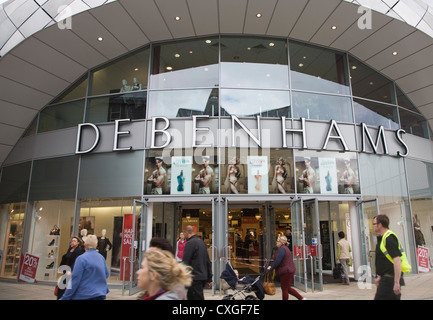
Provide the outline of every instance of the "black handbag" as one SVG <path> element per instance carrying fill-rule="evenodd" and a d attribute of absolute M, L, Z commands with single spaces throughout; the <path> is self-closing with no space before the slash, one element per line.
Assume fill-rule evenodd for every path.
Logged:
<path fill-rule="evenodd" d="M 340 279 L 344 277 L 344 273 L 342 265 L 339 263 L 337 263 L 333 269 L 333 278 L 336 279 Z"/>
<path fill-rule="evenodd" d="M 61 228 L 57 227 L 57 225 L 54 225 L 50 232 L 50 235 L 60 235 L 60 229 Z"/>

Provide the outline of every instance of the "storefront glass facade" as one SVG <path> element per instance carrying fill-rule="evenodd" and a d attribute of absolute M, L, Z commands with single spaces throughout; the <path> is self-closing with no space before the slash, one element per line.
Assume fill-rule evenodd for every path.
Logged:
<path fill-rule="evenodd" d="M 111 244 L 104 248 L 112 282 L 122 280 L 122 236 L 125 217 L 137 212 L 136 201 L 143 201 L 146 212 L 152 217 L 148 236 L 165 237 L 175 244 L 178 234 L 186 224 L 195 225 L 208 246 L 217 274 L 220 258 L 231 259 L 237 268 L 259 272 L 264 260 L 271 258 L 276 235 L 292 227 L 294 251 L 298 257 L 314 256 L 314 268 L 306 264 L 300 266 L 299 283 L 311 286 L 310 273 L 319 279 L 334 266 L 338 231 L 344 231 L 359 254 L 351 271 L 357 277 L 356 267 L 372 262 L 375 243 L 370 213 L 357 210 L 359 199 L 376 201 L 379 212 L 387 214 L 391 220 L 391 228 L 402 240 L 416 273 L 416 243 L 432 248 L 431 214 L 428 208 L 432 200 L 431 163 L 386 153 L 363 152 L 357 129 L 362 125 L 383 128 L 388 133 L 401 128 L 418 139 L 428 139 L 430 134 L 427 122 L 393 82 L 348 54 L 287 39 L 255 37 L 214 36 L 166 43 L 154 43 L 89 72 L 38 114 L 21 141 L 25 146 L 40 146 L 38 138 L 55 140 L 63 135 L 77 137 L 76 127 L 84 122 L 98 125 L 103 136 L 95 151 L 65 155 L 45 147 L 37 158 L 14 150 L 13 159 L 2 168 L 0 184 L 0 248 L 3 252 L 1 276 L 16 277 L 16 260 L 21 250 L 41 257 L 37 280 L 55 281 L 59 276 L 57 272 L 62 255 L 66 252 L 71 235 L 104 234 Z M 262 118 L 270 129 L 282 118 L 293 124 L 289 129 L 298 130 L 305 121 L 316 128 L 331 124 L 327 137 L 341 148 L 305 147 L 294 137 L 288 147 L 275 146 L 275 136 L 259 137 L 257 126 Z M 220 127 L 221 123 L 243 128 L 244 135 L 226 130 L 210 138 L 203 134 Z M 160 147 L 164 142 L 164 121 L 170 121 L 175 146 Z M 115 123 L 116 137 L 129 136 L 117 145 L 105 136 Z M 208 121 L 207 125 L 194 123 L 194 142 L 191 146 L 191 133 L 188 129 L 197 116 Z M 139 129 L 131 134 L 119 128 L 119 119 Z M 346 143 L 358 149 L 349 148 L 341 137 L 348 132 L 356 137 Z M 142 148 L 128 148 L 128 138 L 137 142 Z M 425 235 L 422 243 L 417 240 L 418 229 Z M 54 227 L 60 228 L 60 235 L 49 235 Z M 312 253 L 319 244 L 324 249 L 319 253 Z M 251 143 L 244 145 L 246 131 Z M 156 130 L 163 137 L 153 140 Z M 137 240 L 137 246 L 148 245 Z M 343 127 L 341 135 L 336 123 Z"/>

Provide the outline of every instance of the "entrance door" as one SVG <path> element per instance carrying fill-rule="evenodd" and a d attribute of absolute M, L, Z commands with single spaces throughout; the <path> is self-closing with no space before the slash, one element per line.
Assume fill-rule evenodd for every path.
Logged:
<path fill-rule="evenodd" d="M 360 220 L 361 238 L 361 250 L 362 266 L 364 266 L 365 270 L 362 270 L 362 273 L 366 272 L 370 275 L 375 273 L 375 246 L 374 239 L 376 239 L 373 229 L 373 218 L 379 214 L 379 208 L 377 199 L 368 200 L 362 201 L 357 202 L 358 210 L 358 215 Z"/>
<path fill-rule="evenodd" d="M 132 219 L 132 233 L 130 238 L 131 240 L 129 251 L 130 249 L 129 261 L 124 263 L 129 263 L 129 268 L 125 269 L 130 271 L 129 278 L 129 294 L 132 295 L 140 291 L 140 290 L 137 286 L 137 280 L 136 273 L 140 267 L 144 254 L 148 246 L 147 242 L 148 226 L 148 221 L 147 216 L 148 212 L 147 208 L 147 203 L 142 201 L 134 200 Z M 125 235 L 125 227 L 123 233 L 123 241 L 122 246 L 126 240 Z"/>
<path fill-rule="evenodd" d="M 314 199 L 304 200 L 301 198 L 292 202 L 291 206 L 292 218 L 292 227 L 293 253 L 295 261 L 296 271 L 294 282 L 295 286 L 306 292 L 310 288 L 313 290 L 323 290 L 322 266 L 319 221 L 318 206 L 318 200 Z"/>

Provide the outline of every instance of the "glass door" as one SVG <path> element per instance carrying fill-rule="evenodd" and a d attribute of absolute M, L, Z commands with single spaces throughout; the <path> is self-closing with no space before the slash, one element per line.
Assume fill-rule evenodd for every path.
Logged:
<path fill-rule="evenodd" d="M 129 268 L 125 268 L 129 271 L 129 294 L 133 295 L 141 290 L 137 287 L 137 280 L 136 273 L 140 267 L 144 254 L 148 246 L 147 242 L 148 226 L 148 221 L 147 217 L 148 213 L 148 206 L 146 202 L 135 200 L 134 201 L 132 217 L 132 223 L 130 242 L 127 241 L 128 237 L 124 234 L 128 231 L 124 222 L 123 239 L 122 247 L 127 243 L 129 246 Z"/>
<path fill-rule="evenodd" d="M 360 241 L 361 245 L 361 251 L 362 265 L 364 269 L 362 272 L 363 273 L 367 272 L 367 275 L 375 274 L 375 254 L 376 236 L 374 233 L 373 225 L 372 225 L 374 217 L 379 214 L 379 208 L 377 199 L 368 200 L 362 201 L 357 202 L 358 214 L 360 221 L 361 237 Z"/>
<path fill-rule="evenodd" d="M 292 219 L 292 226 L 293 254 L 295 262 L 296 270 L 294 281 L 296 287 L 307 292 L 308 288 L 315 290 L 322 290 L 323 286 L 320 235 L 318 207 L 318 199 L 304 200 L 301 198 L 296 200 L 292 201 L 291 205 Z"/>

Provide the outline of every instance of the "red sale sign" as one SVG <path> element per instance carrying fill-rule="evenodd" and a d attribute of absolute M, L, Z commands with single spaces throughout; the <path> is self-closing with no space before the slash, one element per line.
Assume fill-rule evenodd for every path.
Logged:
<path fill-rule="evenodd" d="M 34 283 L 35 281 L 36 274 L 39 261 L 39 257 L 27 253 L 23 256 L 21 256 L 20 269 L 18 280 L 19 282 L 23 282 Z"/>
<path fill-rule="evenodd" d="M 133 250 L 134 240 L 133 224 L 133 220 L 134 214 L 125 214 L 123 220 L 122 244 L 122 254 L 121 267 L 120 280 L 130 281 L 131 261 L 130 263 L 131 250 Z M 134 277 L 134 273 L 132 276 Z"/>
<path fill-rule="evenodd" d="M 417 253 L 418 271 L 419 273 L 423 273 L 430 272 L 429 261 L 429 249 L 425 247 L 419 246 L 417 248 Z"/>

